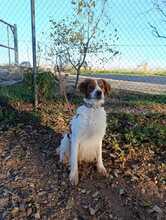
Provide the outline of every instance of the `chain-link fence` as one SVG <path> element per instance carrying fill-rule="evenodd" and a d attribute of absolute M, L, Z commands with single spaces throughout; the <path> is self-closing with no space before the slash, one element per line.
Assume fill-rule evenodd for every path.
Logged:
<path fill-rule="evenodd" d="M 59 61 L 64 68 L 75 70 L 82 62 L 82 67 L 87 71 L 101 71 L 106 70 L 114 72 L 119 71 L 138 71 L 147 72 L 155 70 L 162 71 L 166 68 L 165 56 L 166 52 L 166 39 L 163 37 L 156 36 L 155 28 L 164 36 L 165 23 L 166 17 L 164 17 L 166 5 L 165 1 L 139 0 L 126 0 L 90 1 L 66 0 L 60 1 L 42 0 L 35 0 L 36 16 L 36 24 L 37 64 L 40 68 L 47 69 L 52 69 Z M 9 0 L 4 3 L 1 2 L 0 13 L 0 18 L 6 23 L 0 23 L 0 65 L 2 70 L 7 66 L 12 66 L 18 62 L 19 66 L 32 67 L 31 7 L 30 9 L 30 0 L 23 0 L 17 1 Z M 10 29 L 10 27 L 17 27 L 17 38 Z M 154 2 L 161 3 L 162 12 L 158 10 Z M 89 36 L 90 40 L 89 45 L 87 45 Z M 86 51 L 86 56 L 84 60 L 85 49 Z M 1 47 L 3 45 L 8 47 Z"/>

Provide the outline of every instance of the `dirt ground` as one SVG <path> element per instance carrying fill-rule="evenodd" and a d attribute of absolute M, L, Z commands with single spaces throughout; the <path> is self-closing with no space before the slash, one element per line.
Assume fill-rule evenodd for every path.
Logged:
<path fill-rule="evenodd" d="M 6 220 L 10 219 L 21 220 L 41 219 L 44 220 L 68 220 L 72 219 L 77 220 L 92 220 L 99 219 L 103 220 L 107 219 L 118 220 L 166 220 L 166 189 L 165 180 L 159 181 L 159 177 L 163 176 L 166 170 L 164 164 L 165 153 L 158 154 L 149 148 L 130 148 L 128 152 L 123 159 L 112 149 L 112 145 L 104 141 L 103 144 L 103 153 L 104 163 L 110 176 L 106 178 L 102 177 L 96 172 L 96 168 L 94 164 L 84 164 L 79 167 L 80 182 L 77 187 L 71 187 L 68 176 L 69 172 L 68 168 L 59 163 L 59 159 L 56 153 L 63 131 L 67 130 L 67 124 L 71 117 L 70 113 L 62 111 L 64 105 L 57 104 L 57 105 L 50 104 L 44 115 L 42 111 L 49 104 L 43 104 L 40 106 L 41 116 L 41 120 L 36 119 L 31 112 L 32 108 L 31 104 L 25 104 L 15 103 L 15 104 L 3 107 L 16 114 L 15 123 L 8 124 L 0 126 L 0 220 Z M 52 109 L 60 111 L 57 118 L 51 113 Z M 106 110 L 110 110 L 109 105 Z"/>

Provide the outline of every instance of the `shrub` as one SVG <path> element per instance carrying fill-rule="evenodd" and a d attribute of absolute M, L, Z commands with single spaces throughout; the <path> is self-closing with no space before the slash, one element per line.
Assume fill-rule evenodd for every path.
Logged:
<path fill-rule="evenodd" d="M 55 94 L 57 90 L 56 88 L 58 88 L 58 82 L 57 78 L 53 73 L 49 72 L 45 72 L 41 71 L 43 72 L 38 72 L 37 78 L 38 90 L 39 99 L 41 100 L 46 99 L 51 99 L 55 97 Z M 25 74 L 25 78 L 24 79 L 27 89 L 33 91 L 33 79 L 32 74 L 33 73 L 29 72 Z"/>

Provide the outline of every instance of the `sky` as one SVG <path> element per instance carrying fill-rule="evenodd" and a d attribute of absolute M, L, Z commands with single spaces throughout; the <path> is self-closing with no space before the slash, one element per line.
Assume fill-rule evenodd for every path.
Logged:
<path fill-rule="evenodd" d="M 107 15 L 111 21 L 111 27 L 104 30 L 108 32 L 117 27 L 119 38 L 116 47 L 119 50 L 120 54 L 113 59 L 103 64 L 104 68 L 136 68 L 144 63 L 148 63 L 149 68 L 166 68 L 165 56 L 166 52 L 166 40 L 156 38 L 152 33 L 152 31 L 148 24 L 149 23 L 156 25 L 162 33 L 165 24 L 162 20 L 157 10 L 153 7 L 152 0 L 109 0 L 109 7 L 105 9 Z M 0 18 L 11 24 L 17 24 L 18 34 L 19 62 L 26 61 L 32 61 L 31 42 L 31 19 L 30 0 L 0 0 Z M 58 21 L 68 16 L 70 18 L 72 13 L 71 0 L 36 0 L 36 31 L 37 41 L 43 42 L 43 47 L 47 47 L 47 39 L 49 31 L 49 19 L 53 18 Z M 7 44 L 7 37 L 6 26 L 0 23 L 0 44 Z M 0 47 L 0 64 L 8 63 L 8 50 Z M 94 67 L 96 66 L 100 67 L 98 59 L 95 55 L 91 55 L 88 59 Z M 10 46 L 13 46 L 12 34 L 10 32 Z M 12 61 L 13 59 L 13 52 L 11 51 Z M 43 36 L 42 32 L 46 33 Z M 49 62 L 46 60 L 42 62 Z"/>

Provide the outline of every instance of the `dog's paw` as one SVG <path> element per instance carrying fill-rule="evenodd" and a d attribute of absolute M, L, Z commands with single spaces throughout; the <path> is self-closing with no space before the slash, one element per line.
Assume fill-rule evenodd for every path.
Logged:
<path fill-rule="evenodd" d="M 64 159 L 64 155 L 65 157 L 64 152 L 60 151 L 59 155 L 60 161 L 61 162 L 63 163 Z"/>
<path fill-rule="evenodd" d="M 98 171 L 102 176 L 106 176 L 107 178 L 108 175 L 106 170 L 104 166 L 100 166 L 102 167 L 98 167 Z"/>
<path fill-rule="evenodd" d="M 56 154 L 59 155 L 60 153 L 60 147 L 56 148 Z"/>
<path fill-rule="evenodd" d="M 72 172 L 71 170 L 70 175 L 70 177 L 69 178 L 72 185 L 77 185 L 78 183 L 78 172 Z"/>

